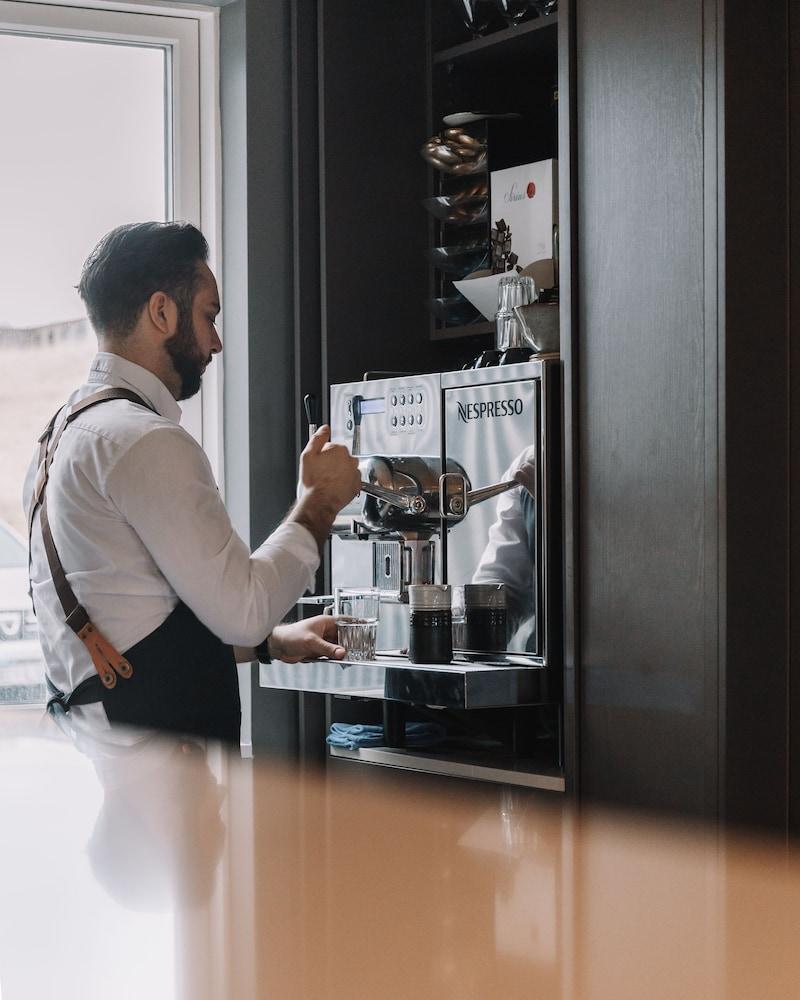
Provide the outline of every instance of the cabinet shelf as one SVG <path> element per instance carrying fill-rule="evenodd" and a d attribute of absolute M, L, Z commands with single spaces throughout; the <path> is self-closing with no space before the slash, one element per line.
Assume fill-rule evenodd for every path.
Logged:
<path fill-rule="evenodd" d="M 486 321 L 481 323 L 474 323 L 457 326 L 450 326 L 432 329 L 430 337 L 434 341 L 438 341 L 470 337 L 480 336 L 494 333 L 495 329 L 494 323 Z"/>
<path fill-rule="evenodd" d="M 497 58 L 500 54 L 504 58 L 513 57 L 517 51 L 532 52 L 532 46 L 539 45 L 543 47 L 556 46 L 557 13 L 550 15 L 501 30 L 492 34 L 435 52 L 433 60 L 436 65 L 465 60 L 476 62 Z"/>
<path fill-rule="evenodd" d="M 417 750 L 393 749 L 384 747 L 350 750 L 343 748 L 329 747 L 329 755 L 334 758 L 403 769 L 525 787 L 563 793 L 565 789 L 564 772 L 555 767 L 544 766 L 541 761 L 523 760 L 512 757 L 486 754 L 428 752 Z"/>

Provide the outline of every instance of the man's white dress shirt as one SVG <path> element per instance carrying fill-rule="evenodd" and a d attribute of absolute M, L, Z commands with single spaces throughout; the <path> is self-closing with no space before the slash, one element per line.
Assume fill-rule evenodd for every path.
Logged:
<path fill-rule="evenodd" d="M 534 613 L 534 566 L 529 545 L 528 528 L 522 504 L 523 488 L 534 496 L 536 491 L 536 448 L 532 446 L 524 450 L 501 476 L 501 481 L 516 479 L 522 486 L 500 494 L 496 502 L 496 517 L 489 530 L 487 543 L 472 578 L 471 583 L 501 583 L 505 585 L 510 643 L 529 639 L 532 626 L 532 617 Z M 522 628 L 520 635 L 515 634 Z"/>
<path fill-rule="evenodd" d="M 154 413 L 126 400 L 106 401 L 82 413 L 63 433 L 51 469 L 46 493 L 53 538 L 69 582 L 95 626 L 122 653 L 157 629 L 181 599 L 214 634 L 227 643 L 251 647 L 261 642 L 312 584 L 320 558 L 315 540 L 301 524 L 282 523 L 253 554 L 232 527 L 203 448 L 179 425 L 181 410 L 164 384 L 151 372 L 114 354 L 100 353 L 94 358 L 87 382 L 70 397 L 70 404 L 109 386 L 131 389 L 156 409 Z M 67 625 L 51 579 L 37 513 L 32 536 L 32 583 L 40 638 L 49 677 L 66 694 L 95 671 L 88 651 Z M 73 708 L 69 714 L 74 735 L 121 748 L 144 738 L 144 733 L 111 729 L 101 704 Z M 25 486 L 24 502 L 27 509 L 36 472 L 37 447 Z"/>

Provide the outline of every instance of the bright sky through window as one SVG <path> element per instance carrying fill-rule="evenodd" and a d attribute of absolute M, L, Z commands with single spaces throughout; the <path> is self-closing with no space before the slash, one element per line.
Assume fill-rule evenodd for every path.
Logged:
<path fill-rule="evenodd" d="M 83 306 L 73 287 L 78 281 L 83 260 L 101 236 L 119 223 L 165 217 L 164 53 L 162 49 L 0 34 L 0 134 L 3 143 L 0 158 L 0 276 L 0 326 L 28 327 L 84 316 Z"/>

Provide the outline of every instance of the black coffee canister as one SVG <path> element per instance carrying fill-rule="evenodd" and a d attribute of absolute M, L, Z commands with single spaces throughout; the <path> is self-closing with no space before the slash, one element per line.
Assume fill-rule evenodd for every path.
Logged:
<path fill-rule="evenodd" d="M 411 585 L 409 589 L 409 599 L 410 607 L 408 659 L 414 663 L 449 663 L 452 659 L 452 631 L 451 590 L 449 585 Z"/>
<path fill-rule="evenodd" d="M 504 651 L 507 646 L 507 618 L 505 589 L 503 584 L 469 584 L 465 586 L 466 647 L 470 650 L 491 652 Z"/>

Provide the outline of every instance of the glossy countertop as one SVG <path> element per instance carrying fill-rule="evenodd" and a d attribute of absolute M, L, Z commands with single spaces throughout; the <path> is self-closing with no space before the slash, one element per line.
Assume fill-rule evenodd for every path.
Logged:
<path fill-rule="evenodd" d="M 1 709 L 0 714 L 0 788 L 2 792 L 0 912 L 0 995 L 3 1000 L 273 998 L 284 1000 L 407 998 L 566 998 L 607 1000 L 786 999 L 800 995 L 800 864 L 779 845 L 732 837 L 723 840 L 706 829 L 603 812 L 574 815 L 564 798 L 443 779 L 398 775 L 387 769 L 342 761 L 328 776 L 161 740 L 98 768 L 34 710 Z"/>

